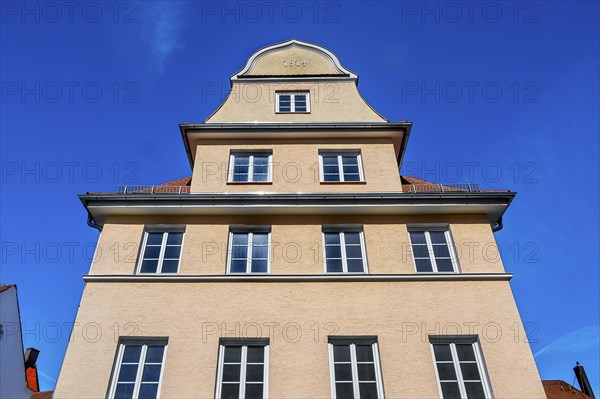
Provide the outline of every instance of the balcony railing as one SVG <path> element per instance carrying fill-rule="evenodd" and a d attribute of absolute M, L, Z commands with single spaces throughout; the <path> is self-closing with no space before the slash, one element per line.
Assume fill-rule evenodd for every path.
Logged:
<path fill-rule="evenodd" d="M 117 191 L 122 194 L 186 194 L 190 193 L 190 186 L 164 186 L 142 185 L 121 185 L 117 187 Z"/>
<path fill-rule="evenodd" d="M 441 192 L 480 192 L 480 187 L 479 183 L 454 183 L 452 184 L 417 184 L 405 185 L 404 187 L 408 188 L 409 192 L 418 193 Z"/>

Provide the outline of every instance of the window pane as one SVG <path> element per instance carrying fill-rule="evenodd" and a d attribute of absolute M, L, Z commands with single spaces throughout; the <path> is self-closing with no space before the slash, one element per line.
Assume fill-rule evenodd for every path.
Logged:
<path fill-rule="evenodd" d="M 262 399 L 263 397 L 263 384 L 246 384 L 245 395 L 245 399 Z"/>
<path fill-rule="evenodd" d="M 360 233 L 356 232 L 346 232 L 345 235 L 345 240 L 346 244 L 360 244 Z"/>
<path fill-rule="evenodd" d="M 181 246 L 167 246 L 165 249 L 165 253 L 164 257 L 166 258 L 173 259 L 179 259 L 180 252 L 181 250 Z"/>
<path fill-rule="evenodd" d="M 124 384 L 119 383 L 117 386 L 115 394 L 115 399 L 131 399 L 133 395 L 134 388 L 134 384 Z"/>
<path fill-rule="evenodd" d="M 425 235 L 423 231 L 412 231 L 408 234 L 410 234 L 411 243 L 414 244 L 426 244 L 426 242 Z"/>
<path fill-rule="evenodd" d="M 462 361 L 474 361 L 476 360 L 472 344 L 456 344 L 456 348 L 459 360 Z"/>
<path fill-rule="evenodd" d="M 341 272 L 343 271 L 341 259 L 327 259 L 326 264 L 327 268 L 327 272 Z"/>
<path fill-rule="evenodd" d="M 351 383 L 336 383 L 336 397 L 342 399 L 354 399 L 353 384 Z"/>
<path fill-rule="evenodd" d="M 133 364 L 131 365 L 127 364 L 123 364 L 120 369 L 118 380 L 120 382 L 134 382 L 136 378 L 138 366 L 137 364 Z"/>
<path fill-rule="evenodd" d="M 124 351 L 122 362 L 125 363 L 138 363 L 140 358 L 141 350 L 141 345 L 126 345 Z"/>
<path fill-rule="evenodd" d="M 325 247 L 326 257 L 327 259 L 338 258 L 336 259 L 341 259 L 341 247 L 336 245 L 330 245 Z"/>
<path fill-rule="evenodd" d="M 306 109 L 306 104 L 302 104 L 296 103 L 295 106 L 295 112 L 306 112 L 307 108 Z"/>
<path fill-rule="evenodd" d="M 246 381 L 251 382 L 262 382 L 263 380 L 263 376 L 264 372 L 263 365 L 247 365 L 246 372 Z"/>
<path fill-rule="evenodd" d="M 436 258 L 449 258 L 450 254 L 449 249 L 447 245 L 433 245 L 433 251 Z"/>
<path fill-rule="evenodd" d="M 460 365 L 463 378 L 463 380 L 476 380 L 474 381 L 480 380 L 480 376 L 478 368 L 476 363 L 461 363 Z"/>
<path fill-rule="evenodd" d="M 147 240 L 146 244 L 149 245 L 161 245 L 163 237 L 163 233 L 161 232 L 149 232 L 147 235 Z"/>
<path fill-rule="evenodd" d="M 268 261 L 266 260 L 258 260 L 254 259 L 256 260 L 252 260 L 251 268 L 251 272 L 254 273 L 264 273 L 268 272 Z"/>
<path fill-rule="evenodd" d="M 249 346 L 247 349 L 247 362 L 250 363 L 263 363 L 264 361 L 264 347 L 260 346 Z"/>
<path fill-rule="evenodd" d="M 436 361 L 452 361 L 452 356 L 450 348 L 451 347 L 447 344 L 434 344 L 433 347 Z"/>
<path fill-rule="evenodd" d="M 266 246 L 258 246 L 254 245 L 252 249 L 252 258 L 255 259 L 267 259 L 268 257 L 268 247 Z"/>
<path fill-rule="evenodd" d="M 431 263 L 432 262 L 428 259 L 415 259 L 416 267 L 417 271 L 420 272 L 429 272 L 433 271 Z"/>
<path fill-rule="evenodd" d="M 333 181 L 340 181 L 340 178 L 338 174 L 337 173 L 335 174 L 324 174 L 324 181 L 328 182 Z"/>
<path fill-rule="evenodd" d="M 337 176 L 339 172 L 339 168 L 337 163 L 330 165 L 324 165 L 323 173 L 327 175 L 328 174 L 336 175 Z"/>
<path fill-rule="evenodd" d="M 363 399 L 376 399 L 378 398 L 377 391 L 377 387 L 376 383 L 360 383 L 359 386 L 360 398 Z"/>
<path fill-rule="evenodd" d="M 348 260 L 347 261 L 347 266 L 348 272 L 364 272 L 364 267 L 362 259 L 350 259 Z"/>
<path fill-rule="evenodd" d="M 359 364 L 357 365 L 358 371 L 358 375 L 359 381 L 374 381 L 376 380 L 375 373 L 375 369 L 374 364 Z"/>
<path fill-rule="evenodd" d="M 157 396 L 158 386 L 157 382 L 156 384 L 147 384 L 143 383 L 145 384 L 141 384 L 138 399 L 155 399 Z"/>
<path fill-rule="evenodd" d="M 481 382 L 465 382 L 465 387 L 467 394 L 468 399 L 485 399 L 485 395 L 482 384 Z"/>
<path fill-rule="evenodd" d="M 253 236 L 253 245 L 265 245 L 265 247 L 268 243 L 268 234 L 266 233 L 255 233 Z"/>
<path fill-rule="evenodd" d="M 140 272 L 143 273 L 155 273 L 157 272 L 158 260 L 156 259 L 154 260 L 144 260 L 141 267 Z"/>
<path fill-rule="evenodd" d="M 267 182 L 269 181 L 268 174 L 266 171 L 263 173 L 259 173 L 255 171 L 254 175 L 253 176 L 253 181 L 256 182 Z"/>
<path fill-rule="evenodd" d="M 146 356 L 145 363 L 162 363 L 162 361 L 164 350 L 164 346 L 148 346 Z"/>
<path fill-rule="evenodd" d="M 234 233 L 233 236 L 233 245 L 246 246 L 248 245 L 248 235 L 244 233 Z"/>
<path fill-rule="evenodd" d="M 144 254 L 144 258 L 148 258 L 152 259 L 152 258 L 156 259 L 158 258 L 160 254 L 161 248 L 160 246 L 146 246 L 146 248 Z"/>
<path fill-rule="evenodd" d="M 415 244 L 412 245 L 413 252 L 413 256 L 416 258 L 429 258 L 429 253 L 427 245 Z"/>
<path fill-rule="evenodd" d="M 374 361 L 373 354 L 373 349 L 372 345 L 356 345 L 356 351 L 357 361 L 360 362 L 372 362 Z"/>
<path fill-rule="evenodd" d="M 351 364 L 347 363 L 348 364 L 344 363 L 345 364 L 334 364 L 335 377 L 335 381 L 352 381 L 352 377 Z"/>
<path fill-rule="evenodd" d="M 450 272 L 454 271 L 452 261 L 449 259 L 436 259 L 436 263 L 438 271 L 441 272 Z"/>
<path fill-rule="evenodd" d="M 158 382 L 160 377 L 160 375 L 161 365 L 145 365 L 143 371 L 142 378 L 142 382 Z"/>
<path fill-rule="evenodd" d="M 230 272 L 233 273 L 245 273 L 246 271 L 247 263 L 246 259 L 241 259 L 243 260 L 237 259 L 235 259 L 231 261 Z"/>
<path fill-rule="evenodd" d="M 358 174 L 345 174 L 344 176 L 344 180 L 347 181 L 360 181 L 360 175 Z"/>
<path fill-rule="evenodd" d="M 183 233 L 173 233 L 173 232 L 168 234 L 167 243 L 167 245 L 181 245 L 183 238 Z"/>
<path fill-rule="evenodd" d="M 246 259 L 247 257 L 247 253 L 248 249 L 247 245 L 238 245 L 234 244 L 232 248 L 232 258 L 235 259 Z"/>
<path fill-rule="evenodd" d="M 455 368 L 453 363 L 437 363 L 438 374 L 440 380 L 448 380 L 452 381 L 453 380 L 457 380 Z"/>
<path fill-rule="evenodd" d="M 347 345 L 333 345 L 334 361 L 335 362 L 350 362 L 350 347 Z"/>
<path fill-rule="evenodd" d="M 430 236 L 432 243 L 437 244 L 446 244 L 445 233 L 442 231 L 430 231 Z"/>
<path fill-rule="evenodd" d="M 326 245 L 335 244 L 339 245 L 340 243 L 340 238 L 339 233 L 325 233 L 324 235 L 325 239 L 325 243 Z"/>
<path fill-rule="evenodd" d="M 239 384 L 222 384 L 221 395 L 221 399 L 238 399 L 239 397 Z"/>
<path fill-rule="evenodd" d="M 240 365 L 225 364 L 223 367 L 223 381 L 226 382 L 239 382 L 240 380 Z"/>
<path fill-rule="evenodd" d="M 344 174 L 354 174 L 358 175 L 359 173 L 358 165 L 348 165 L 344 164 L 343 167 Z"/>
<path fill-rule="evenodd" d="M 178 269 L 179 260 L 164 260 L 162 266 L 161 273 L 177 273 Z"/>
<path fill-rule="evenodd" d="M 347 245 L 346 248 L 346 257 L 349 258 L 356 258 L 361 259 L 362 257 L 362 253 L 361 246 L 359 245 Z"/>
<path fill-rule="evenodd" d="M 442 382 L 441 385 L 443 399 L 461 399 L 461 397 L 459 387 L 457 382 Z"/>
<path fill-rule="evenodd" d="M 267 166 L 269 157 L 267 155 L 263 156 L 259 156 L 255 155 L 254 157 L 254 161 L 253 163 L 255 168 L 258 166 Z"/>
<path fill-rule="evenodd" d="M 240 363 L 241 361 L 241 346 L 226 346 L 225 348 L 224 361 L 226 363 Z"/>

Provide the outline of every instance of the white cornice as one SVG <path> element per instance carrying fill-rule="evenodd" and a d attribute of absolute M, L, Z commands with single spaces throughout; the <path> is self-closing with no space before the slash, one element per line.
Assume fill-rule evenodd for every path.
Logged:
<path fill-rule="evenodd" d="M 285 275 L 163 275 L 84 275 L 83 279 L 87 282 L 142 283 L 188 283 L 192 282 L 203 283 L 212 283 L 216 282 L 227 283 L 266 282 L 270 283 L 285 282 L 353 282 L 359 281 L 370 282 L 405 282 L 434 281 L 509 281 L 512 277 L 512 273 L 414 273 L 412 274 L 353 274 Z"/>

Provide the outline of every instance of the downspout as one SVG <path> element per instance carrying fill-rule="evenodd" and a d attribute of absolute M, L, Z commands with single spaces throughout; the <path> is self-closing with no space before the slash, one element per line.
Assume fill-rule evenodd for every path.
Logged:
<path fill-rule="evenodd" d="M 492 233 L 493 231 L 494 233 L 499 231 L 502 230 L 503 226 L 503 221 L 501 216 L 496 223 L 496 227 L 495 225 L 492 229 Z"/>
<path fill-rule="evenodd" d="M 100 232 L 102 232 L 102 226 L 96 224 L 91 213 L 90 213 L 88 209 L 88 214 L 87 225 L 99 231 Z"/>

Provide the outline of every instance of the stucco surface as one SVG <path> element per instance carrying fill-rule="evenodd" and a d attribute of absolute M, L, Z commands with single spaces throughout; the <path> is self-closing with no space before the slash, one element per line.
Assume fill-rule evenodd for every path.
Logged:
<path fill-rule="evenodd" d="M 206 122 L 319 122 L 386 122 L 383 118 L 373 110 L 361 96 L 354 81 L 332 81 L 294 82 L 282 82 L 278 81 L 268 82 L 247 81 L 243 82 L 234 81 L 230 94 L 216 112 L 209 117 Z M 310 113 L 275 113 L 277 91 L 310 91 Z"/>
<path fill-rule="evenodd" d="M 209 217 L 167 218 L 113 217 L 105 224 L 90 272 L 95 275 L 133 275 L 145 226 L 164 225 L 186 225 L 179 273 L 185 275 L 225 275 L 229 232 L 231 226 L 271 226 L 272 251 L 271 256 L 271 274 L 320 274 L 324 273 L 322 230 L 323 225 L 354 225 L 363 227 L 369 272 L 373 274 L 403 274 L 416 273 L 407 228 L 429 222 L 435 225 L 448 225 L 455 245 L 460 268 L 463 273 L 500 273 L 505 271 L 490 227 L 484 216 L 473 215 L 455 216 L 410 217 L 393 215 L 383 216 L 282 216 L 213 216 Z"/>
<path fill-rule="evenodd" d="M 392 142 L 384 139 L 374 140 L 338 140 L 334 142 L 323 140 L 316 142 L 297 142 L 291 141 L 265 142 L 247 141 L 207 143 L 197 146 L 196 156 L 191 186 L 191 193 L 224 192 L 379 192 L 401 191 L 402 187 L 397 167 L 396 156 Z M 237 150 L 272 150 L 272 184 L 231 184 L 227 183 L 230 152 Z M 319 150 L 355 150 L 361 152 L 365 183 L 343 183 L 325 184 L 320 182 Z"/>
<path fill-rule="evenodd" d="M 55 398 L 101 398 L 105 396 L 110 378 L 119 336 L 169 337 L 161 398 L 208 398 L 214 396 L 219 337 L 269 337 L 271 341 L 269 382 L 270 398 L 324 398 L 330 395 L 327 335 L 377 335 L 379 342 L 385 394 L 390 398 L 439 398 L 428 339 L 429 334 L 478 334 L 495 398 L 544 398 L 544 392 L 507 282 L 357 282 L 331 284 L 323 283 L 211 283 L 88 283 L 85 289 L 71 343 L 68 349 L 56 389 Z"/>

